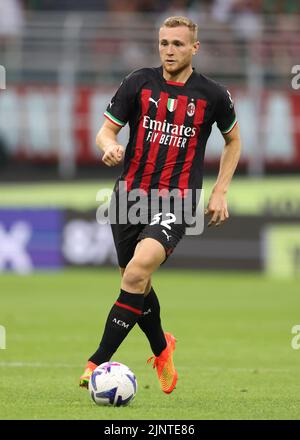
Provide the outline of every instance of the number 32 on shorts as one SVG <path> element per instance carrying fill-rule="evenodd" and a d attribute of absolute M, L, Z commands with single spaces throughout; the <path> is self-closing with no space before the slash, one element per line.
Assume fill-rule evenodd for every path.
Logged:
<path fill-rule="evenodd" d="M 176 219 L 176 216 L 172 213 L 166 213 L 165 216 L 168 217 L 166 220 L 162 220 L 162 217 L 163 213 L 158 213 L 154 215 L 151 223 L 149 224 L 151 225 L 160 224 L 164 227 L 170 230 L 171 230 L 171 226 L 170 225 L 171 223 L 175 223 Z"/>

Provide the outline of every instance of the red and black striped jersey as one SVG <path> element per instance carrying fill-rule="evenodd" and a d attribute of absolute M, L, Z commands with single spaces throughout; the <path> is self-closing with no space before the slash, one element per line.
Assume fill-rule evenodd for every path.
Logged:
<path fill-rule="evenodd" d="M 190 189 L 194 190 L 202 187 L 204 155 L 207 141 L 213 125 L 216 121 L 218 127 L 223 134 L 230 132 L 236 123 L 236 117 L 233 103 L 230 93 L 219 84 L 194 70 L 185 83 L 166 81 L 163 76 L 162 66 L 157 68 L 144 68 L 133 72 L 125 78 L 108 106 L 105 115 L 110 121 L 122 127 L 128 122 L 130 129 L 130 135 L 125 154 L 123 171 L 120 180 L 126 180 L 128 190 L 141 188 L 147 192 L 151 189 L 164 189 L 172 190 L 177 188 L 181 190 Z"/>

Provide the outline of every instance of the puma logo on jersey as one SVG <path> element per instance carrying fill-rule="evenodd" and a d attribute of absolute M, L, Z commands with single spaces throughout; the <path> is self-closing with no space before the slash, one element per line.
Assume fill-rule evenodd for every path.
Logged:
<path fill-rule="evenodd" d="M 168 242 L 169 240 L 172 236 L 171 235 L 167 235 L 169 234 L 164 230 L 161 231 L 166 235 Z"/>
<path fill-rule="evenodd" d="M 113 321 L 116 324 L 122 327 L 127 329 L 129 328 L 129 324 L 127 324 L 121 320 L 114 318 Z"/>
<path fill-rule="evenodd" d="M 144 317 L 145 316 L 151 313 L 152 311 L 150 307 L 148 310 L 143 312 Z"/>
<path fill-rule="evenodd" d="M 149 101 L 154 103 L 156 107 L 157 108 L 158 108 L 158 104 L 160 100 L 159 98 L 156 102 L 153 98 L 151 98 L 150 96 Z"/>

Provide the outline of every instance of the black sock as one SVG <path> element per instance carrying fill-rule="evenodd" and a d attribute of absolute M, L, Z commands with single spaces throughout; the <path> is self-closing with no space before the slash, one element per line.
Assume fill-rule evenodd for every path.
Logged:
<path fill-rule="evenodd" d="M 146 335 L 149 341 L 153 353 L 157 356 L 165 349 L 167 345 L 163 330 L 161 325 L 160 312 L 160 307 L 158 299 L 152 287 L 149 293 L 144 300 L 144 306 L 143 313 L 138 320 L 138 324 L 142 330 Z"/>
<path fill-rule="evenodd" d="M 143 308 L 144 298 L 143 294 L 137 294 L 129 293 L 121 289 L 120 296 L 112 308 L 108 316 L 101 342 L 97 351 L 91 356 L 89 360 L 97 365 L 109 361 L 127 335 L 134 326 L 141 315 Z"/>

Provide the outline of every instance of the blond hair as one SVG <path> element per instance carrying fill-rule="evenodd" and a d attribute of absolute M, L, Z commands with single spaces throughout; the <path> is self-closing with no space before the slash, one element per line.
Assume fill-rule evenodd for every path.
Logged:
<path fill-rule="evenodd" d="M 198 38 L 198 26 L 193 21 L 186 17 L 182 16 L 173 16 L 168 18 L 164 21 L 162 26 L 171 28 L 175 27 L 184 26 L 188 27 L 193 37 L 193 42 L 196 42 Z"/>

